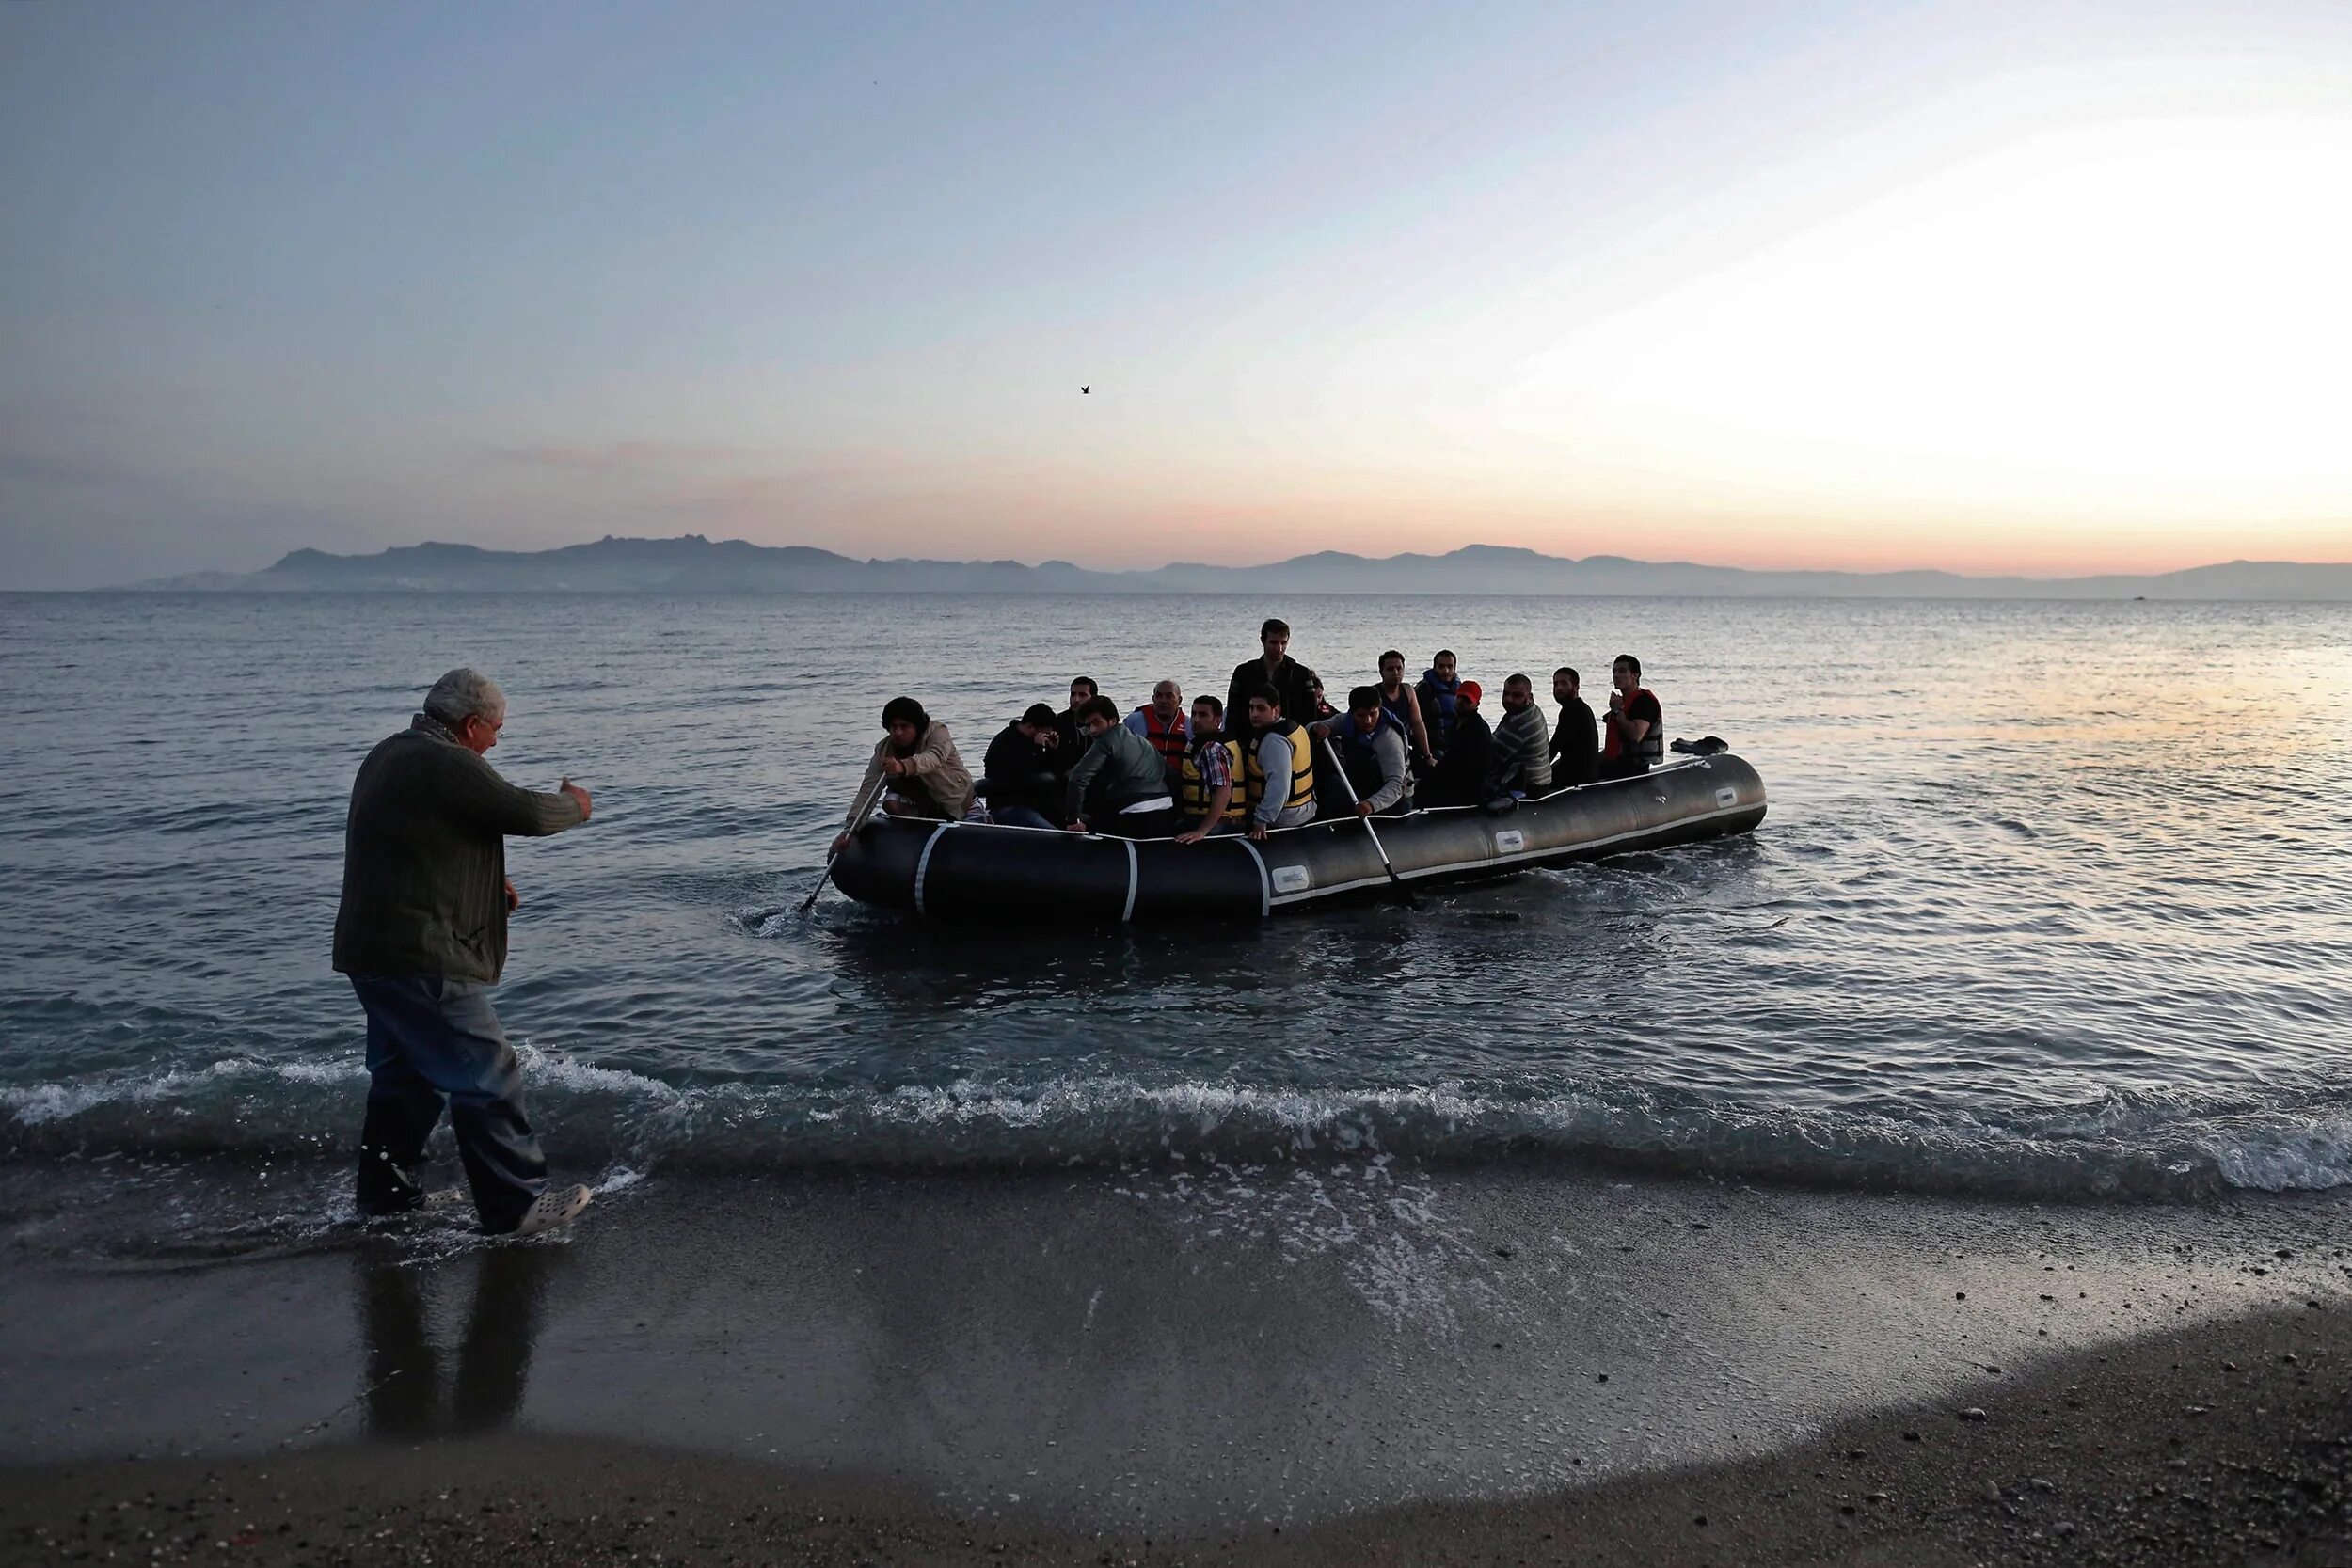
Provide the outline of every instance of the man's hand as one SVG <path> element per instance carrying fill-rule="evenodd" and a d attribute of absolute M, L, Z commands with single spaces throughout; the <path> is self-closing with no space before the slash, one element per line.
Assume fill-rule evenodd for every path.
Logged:
<path fill-rule="evenodd" d="M 582 822 L 588 820 L 592 814 L 592 801 L 589 792 L 574 783 L 566 776 L 559 784 L 559 792 L 570 797 L 580 807 Z"/>
<path fill-rule="evenodd" d="M 1086 825 L 1079 821 L 1074 821 L 1066 825 L 1065 831 L 1083 833 L 1089 831 Z"/>
<path fill-rule="evenodd" d="M 848 845 L 852 835 L 850 832 L 846 831 L 837 834 L 831 847 L 831 853 L 837 856 Z"/>
<path fill-rule="evenodd" d="M 507 910 L 511 912 L 519 907 L 519 895 L 511 879 L 503 879 L 504 896 Z"/>
<path fill-rule="evenodd" d="M 1263 843 L 1267 836 L 1267 826 L 1262 821 L 1253 819 L 1248 830 L 1248 836 L 1252 842 Z"/>
<path fill-rule="evenodd" d="M 906 771 L 906 766 L 903 760 L 894 756 L 885 756 L 881 765 L 882 771 L 885 774 L 894 777 L 903 775 Z"/>
<path fill-rule="evenodd" d="M 1372 815 L 1374 809 L 1366 802 L 1360 800 L 1356 803 L 1355 810 L 1357 816 L 1360 817 L 1367 817 Z"/>
<path fill-rule="evenodd" d="M 1207 828 L 1203 826 L 1175 835 L 1173 842 L 1187 845 L 1199 843 L 1207 835 Z"/>

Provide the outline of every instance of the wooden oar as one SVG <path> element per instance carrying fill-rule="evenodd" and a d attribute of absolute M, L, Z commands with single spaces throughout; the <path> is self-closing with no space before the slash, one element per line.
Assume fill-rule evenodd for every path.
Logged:
<path fill-rule="evenodd" d="M 875 798 L 886 784 L 886 775 L 878 775 L 872 785 L 861 791 L 850 816 L 850 832 L 854 832 L 863 824 Z M 830 879 L 834 863 L 839 852 L 838 847 L 830 849 L 818 879 L 799 906 L 797 912 L 804 916 L 813 907 L 823 887 Z"/>
<path fill-rule="evenodd" d="M 1421 906 L 1402 881 L 1382 844 L 1371 815 L 1362 815 L 1359 818 L 1364 826 L 1396 895 L 1408 906 L 1418 910 Z M 1353 810 L 1359 803 L 1335 745 L 1326 736 L 1324 745 L 1334 772 Z"/>

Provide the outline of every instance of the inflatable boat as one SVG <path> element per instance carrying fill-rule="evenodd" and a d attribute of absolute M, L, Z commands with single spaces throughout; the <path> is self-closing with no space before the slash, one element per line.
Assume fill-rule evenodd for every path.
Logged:
<path fill-rule="evenodd" d="M 1350 815 L 1269 832 L 1262 844 L 1236 833 L 1187 845 L 995 825 L 877 816 L 859 827 L 834 862 L 831 877 L 843 893 L 862 902 L 945 920 L 1114 922 L 1248 918 L 1389 890 L 1390 880 L 1363 820 Z M 1643 776 L 1564 789 L 1496 814 L 1484 807 L 1441 808 L 1372 819 L 1399 878 L 1408 888 L 1464 881 L 1748 832 L 1766 816 L 1765 787 L 1754 768 L 1732 754 L 1670 762 Z"/>

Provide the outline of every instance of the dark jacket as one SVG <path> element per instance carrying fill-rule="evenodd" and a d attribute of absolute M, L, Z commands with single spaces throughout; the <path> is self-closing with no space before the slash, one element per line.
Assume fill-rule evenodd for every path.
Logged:
<path fill-rule="evenodd" d="M 1309 723 L 1327 715 L 1320 714 L 1308 689 L 1314 676 L 1313 672 L 1286 654 L 1272 680 L 1268 680 L 1263 657 L 1251 658 L 1235 667 L 1230 681 L 1226 700 L 1226 725 L 1229 733 L 1238 734 L 1248 727 L 1247 694 L 1263 683 L 1273 685 L 1282 699 L 1282 716 L 1299 723 Z"/>
<path fill-rule="evenodd" d="M 1447 747 L 1417 798 L 1422 806 L 1454 806 L 1478 804 L 1487 799 L 1484 792 L 1492 743 L 1491 730 L 1483 717 L 1469 705 L 1460 705 Z"/>
<path fill-rule="evenodd" d="M 1062 711 L 1056 716 L 1055 725 L 1059 743 L 1050 758 L 1050 765 L 1057 774 L 1066 776 L 1088 749 L 1089 739 L 1079 722 L 1075 707 Z"/>
<path fill-rule="evenodd" d="M 1597 723 L 1592 709 L 1581 697 L 1573 697 L 1561 706 L 1559 721 L 1553 732 L 1549 751 L 1552 766 L 1551 784 L 1556 789 L 1594 783 L 1597 777 L 1598 756 Z"/>
<path fill-rule="evenodd" d="M 1014 806 L 1027 807 L 1053 820 L 1061 807 L 1061 777 L 1055 769 L 1056 748 L 1037 745 L 1022 734 L 1016 721 L 992 738 L 984 757 L 984 773 L 989 788 L 988 800 L 992 810 Z"/>
<path fill-rule="evenodd" d="M 410 728 L 379 743 L 360 766 L 350 799 L 341 901 L 334 931 L 332 965 L 337 972 L 374 975 L 428 975 L 456 981 L 488 983 L 498 980 L 507 953 L 507 911 L 504 895 L 503 836 L 549 836 L 581 821 L 580 808 L 569 796 L 519 789 L 422 714 Z"/>

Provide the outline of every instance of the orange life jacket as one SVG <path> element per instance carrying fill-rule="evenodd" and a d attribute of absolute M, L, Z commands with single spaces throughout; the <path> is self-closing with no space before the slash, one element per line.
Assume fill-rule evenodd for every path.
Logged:
<path fill-rule="evenodd" d="M 1662 719 L 1662 704 L 1659 704 L 1659 718 L 1653 721 L 1648 731 L 1642 739 L 1634 744 L 1635 752 L 1647 764 L 1655 766 L 1662 762 L 1665 754 L 1665 741 Z M 1603 760 L 1615 759 L 1621 754 L 1621 718 L 1612 715 L 1613 721 L 1606 725 L 1606 736 L 1602 754 Z M 1659 702 L 1655 694 L 1646 688 L 1638 688 L 1624 706 L 1629 710 L 1634 698 L 1648 696 L 1654 705 Z"/>
<path fill-rule="evenodd" d="M 1159 753 L 1165 768 L 1172 773 L 1181 768 L 1190 749 L 1187 716 L 1180 710 L 1171 721 L 1163 724 L 1154 707 L 1148 705 L 1135 711 L 1142 720 L 1144 736 Z"/>

